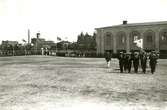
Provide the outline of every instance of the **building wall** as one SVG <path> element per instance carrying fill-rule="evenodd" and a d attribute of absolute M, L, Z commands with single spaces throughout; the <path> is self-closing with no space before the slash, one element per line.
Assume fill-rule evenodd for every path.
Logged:
<path fill-rule="evenodd" d="M 164 24 L 163 25 L 161 24 L 161 25 L 147 25 L 147 26 L 144 26 L 142 25 L 142 26 L 128 26 L 128 27 L 124 26 L 121 27 L 120 25 L 119 27 L 110 27 L 110 28 L 99 28 L 97 29 L 97 39 L 96 39 L 96 42 L 97 42 L 97 53 L 102 53 L 103 54 L 106 50 L 112 50 L 114 53 L 117 53 L 118 51 L 120 51 L 120 50 L 126 50 L 126 51 L 130 51 L 130 50 L 139 50 L 139 48 L 133 43 L 132 39 L 133 39 L 133 36 L 139 36 L 139 38 L 143 38 L 143 47 L 144 47 L 144 49 L 148 49 L 148 50 L 157 50 L 157 51 L 160 51 L 160 50 L 167 50 L 167 38 L 163 38 L 163 39 L 166 39 L 166 40 L 164 40 L 162 41 L 162 36 L 164 34 L 164 36 L 166 36 L 167 37 L 167 24 Z M 106 35 L 107 35 L 107 33 L 110 33 L 111 34 L 111 38 L 109 40 L 111 39 L 111 43 L 108 43 L 108 40 L 106 40 Z M 121 36 L 124 36 L 125 38 L 121 37 Z M 124 41 L 121 43 L 121 41 Z"/>

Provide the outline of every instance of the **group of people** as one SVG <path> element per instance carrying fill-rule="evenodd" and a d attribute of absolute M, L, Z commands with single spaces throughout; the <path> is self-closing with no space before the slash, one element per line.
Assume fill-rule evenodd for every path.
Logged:
<path fill-rule="evenodd" d="M 137 73 L 139 68 L 139 64 L 140 65 L 143 73 L 146 73 L 146 69 L 148 65 L 147 66 L 148 62 L 151 70 L 151 73 L 154 74 L 156 68 L 157 60 L 159 56 L 159 54 L 157 52 L 153 51 L 149 53 L 144 52 L 146 51 L 142 51 L 140 52 L 130 52 L 124 53 L 126 52 L 120 52 L 118 56 L 119 64 L 120 71 L 121 73 L 126 72 L 130 73 L 131 72 L 132 64 L 134 68 L 134 72 Z M 111 56 L 110 52 L 106 52 L 105 57 L 107 64 L 108 67 L 110 67 Z"/>
<path fill-rule="evenodd" d="M 41 48 L 41 51 L 42 55 L 47 55 L 45 56 L 49 55 L 49 49 L 47 48 Z"/>

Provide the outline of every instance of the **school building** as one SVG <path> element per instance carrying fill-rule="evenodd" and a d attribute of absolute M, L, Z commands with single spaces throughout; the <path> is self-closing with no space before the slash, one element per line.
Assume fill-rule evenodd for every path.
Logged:
<path fill-rule="evenodd" d="M 119 25 L 117 25 L 106 27 L 96 28 L 97 34 L 96 40 L 97 46 L 97 54 L 104 54 L 105 51 L 109 51 L 113 53 L 117 53 L 120 51 L 125 51 L 127 52 L 136 50 L 134 51 L 136 51 L 140 49 L 139 46 L 138 48 L 134 42 L 134 41 L 139 39 L 143 39 L 143 49 L 147 51 L 155 50 L 156 51 L 160 52 L 160 55 L 163 56 L 167 56 L 167 21 L 156 22 L 138 23 L 127 23 L 127 21 L 123 21 L 123 23 Z"/>

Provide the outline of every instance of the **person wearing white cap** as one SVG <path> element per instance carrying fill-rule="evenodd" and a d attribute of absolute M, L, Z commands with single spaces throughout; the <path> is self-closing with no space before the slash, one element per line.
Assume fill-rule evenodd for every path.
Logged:
<path fill-rule="evenodd" d="M 109 68 L 110 67 L 111 57 L 111 53 L 110 52 L 106 52 L 105 55 L 105 59 L 107 63 L 107 67 Z"/>

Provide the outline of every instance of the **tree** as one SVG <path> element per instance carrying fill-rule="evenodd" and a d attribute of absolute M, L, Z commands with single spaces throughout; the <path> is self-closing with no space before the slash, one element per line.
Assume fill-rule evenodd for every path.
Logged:
<path fill-rule="evenodd" d="M 94 35 L 92 36 L 87 33 L 85 34 L 84 35 L 82 31 L 80 35 L 78 35 L 77 43 L 78 47 L 78 50 L 83 51 L 89 51 L 96 50 L 96 33 L 92 34 Z"/>
<path fill-rule="evenodd" d="M 91 45 L 90 46 L 91 50 L 96 50 L 96 33 L 94 31 L 91 41 Z"/>

